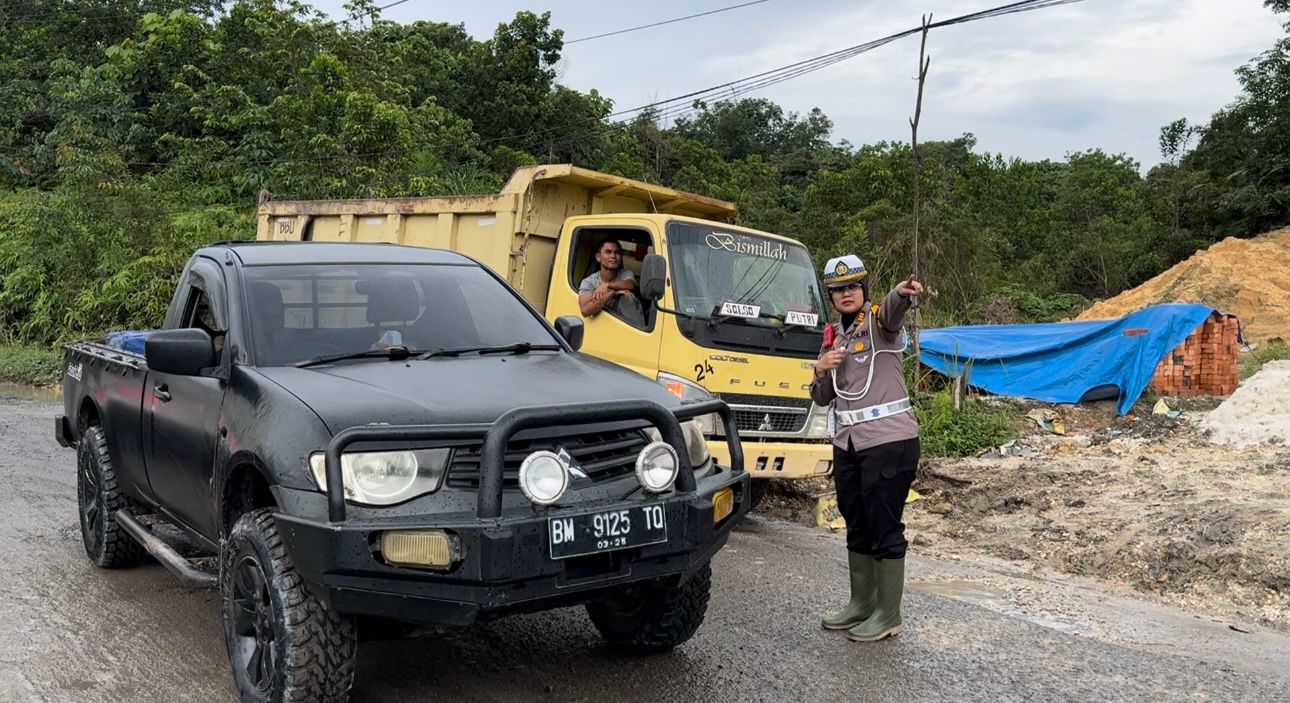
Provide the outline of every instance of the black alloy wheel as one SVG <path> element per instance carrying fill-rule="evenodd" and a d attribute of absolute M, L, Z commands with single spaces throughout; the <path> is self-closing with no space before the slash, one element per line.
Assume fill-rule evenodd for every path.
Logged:
<path fill-rule="evenodd" d="M 95 565 L 105 568 L 116 568 L 138 564 L 146 559 L 148 553 L 116 521 L 115 512 L 131 504 L 120 490 L 110 457 L 104 432 L 100 426 L 92 425 L 84 430 L 77 445 L 77 484 L 78 508 L 83 544 L 87 555 Z"/>
<path fill-rule="evenodd" d="M 277 638 L 274 626 L 273 606 L 267 586 L 267 580 L 263 567 L 254 553 L 241 553 L 238 558 L 233 574 L 233 632 L 237 642 L 230 642 L 230 651 L 234 656 L 233 666 L 246 672 L 247 679 L 259 691 L 267 693 L 272 685 L 277 669 Z"/>
<path fill-rule="evenodd" d="M 278 531 L 273 508 L 261 508 L 240 516 L 231 529 L 220 553 L 221 620 L 235 686 L 241 703 L 347 703 L 354 678 L 357 640 L 353 619 L 336 612 L 319 598 L 297 570 Z"/>
<path fill-rule="evenodd" d="M 104 514 L 98 470 L 88 452 L 78 452 L 78 499 L 82 525 L 82 533 L 85 549 L 91 557 L 102 552 Z"/>

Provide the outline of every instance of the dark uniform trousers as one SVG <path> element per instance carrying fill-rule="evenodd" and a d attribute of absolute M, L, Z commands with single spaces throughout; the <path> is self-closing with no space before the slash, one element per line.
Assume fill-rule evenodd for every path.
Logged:
<path fill-rule="evenodd" d="M 846 523 L 848 550 L 879 559 L 899 559 L 905 556 L 907 546 L 902 519 L 906 498 L 915 476 L 920 452 L 919 439 L 913 438 L 884 444 L 858 451 L 844 450 L 834 445 L 833 475 L 839 510 Z"/>

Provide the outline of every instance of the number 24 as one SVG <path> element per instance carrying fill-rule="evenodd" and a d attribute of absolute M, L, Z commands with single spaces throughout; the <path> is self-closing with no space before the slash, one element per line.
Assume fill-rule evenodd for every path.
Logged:
<path fill-rule="evenodd" d="M 696 373 L 696 381 L 701 381 L 705 379 L 706 375 L 713 374 L 714 370 L 710 363 L 700 363 L 693 366 Z"/>

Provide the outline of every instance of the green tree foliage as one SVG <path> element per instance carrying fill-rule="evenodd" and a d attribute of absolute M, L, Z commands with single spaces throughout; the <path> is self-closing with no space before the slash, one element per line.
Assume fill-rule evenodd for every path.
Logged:
<path fill-rule="evenodd" d="M 598 91 L 578 92 L 557 83 L 563 36 L 546 15 L 523 11 L 479 41 L 458 25 L 425 21 L 402 24 L 384 20 L 374 0 L 352 0 L 346 17 L 334 22 L 299 0 L 0 0 L 0 341 L 45 344 L 110 328 L 156 326 L 179 267 L 193 247 L 213 240 L 253 237 L 255 204 L 266 190 L 279 198 L 391 197 L 492 192 L 522 163 L 567 162 L 738 202 L 740 224 L 785 234 L 807 243 L 818 262 L 847 251 L 864 255 L 880 290 L 909 273 L 913 154 L 899 140 L 859 146 L 832 140 L 832 122 L 818 109 L 802 115 L 757 98 L 705 103 L 671 122 L 648 110 L 625 122 L 612 117 L 617 108 Z M 1143 177 L 1133 159 L 1092 149 L 1055 161 L 1025 161 L 977 151 L 973 135 L 922 145 L 922 273 L 933 293 L 925 302 L 925 320 L 941 322 L 1059 319 L 1089 299 L 1114 295 L 1222 236 L 1255 232 L 1290 221 L 1290 38 L 1238 69 L 1243 93 L 1205 125 L 1175 122 L 1161 130 L 1162 163 Z M 1277 12 L 1289 9 L 1283 0 L 1268 1 Z"/>
<path fill-rule="evenodd" d="M 1190 125 L 1181 120 L 1164 127 L 1161 135 L 1162 150 L 1169 161 L 1150 175 L 1177 185 L 1170 192 L 1174 194 L 1175 238 L 1183 241 L 1173 249 L 1198 241 L 1210 241 L 1231 235 L 1251 235 L 1290 223 L 1290 37 L 1284 37 L 1267 51 L 1235 70 L 1243 91 L 1236 100 L 1213 115 L 1207 125 Z M 1265 5 L 1277 13 L 1290 14 L 1290 3 L 1285 0 L 1266 0 Z M 1193 150 L 1186 150 L 1194 137 L 1196 142 Z"/>

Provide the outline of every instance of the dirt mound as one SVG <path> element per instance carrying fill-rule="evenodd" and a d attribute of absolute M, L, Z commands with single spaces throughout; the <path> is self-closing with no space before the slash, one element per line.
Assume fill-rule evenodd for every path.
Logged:
<path fill-rule="evenodd" d="M 1241 449 L 1174 440 L 1162 445 L 1152 440 L 1117 438 L 1105 444 L 1067 450 L 1059 443 L 1034 458 L 933 460 L 921 467 L 916 487 L 928 497 L 909 506 L 905 516 L 916 553 L 942 557 L 978 552 L 1121 583 L 1190 609 L 1207 611 L 1290 631 L 1290 450 L 1266 445 Z"/>
<path fill-rule="evenodd" d="M 1232 396 L 1205 417 L 1201 424 L 1202 429 L 1209 430 L 1211 439 L 1216 443 L 1244 445 L 1261 443 L 1290 444 L 1290 361 L 1270 361 L 1258 372 L 1243 383 Z"/>
<path fill-rule="evenodd" d="M 1262 341 L 1274 338 L 1290 339 L 1290 227 L 1249 239 L 1227 238 L 1197 253 L 1137 287 L 1094 305 L 1077 318 L 1081 320 L 1115 318 L 1149 305 L 1168 302 L 1184 302 L 1201 303 L 1238 316 L 1241 321 L 1243 335 L 1247 341 Z"/>

